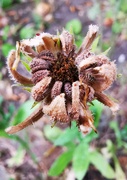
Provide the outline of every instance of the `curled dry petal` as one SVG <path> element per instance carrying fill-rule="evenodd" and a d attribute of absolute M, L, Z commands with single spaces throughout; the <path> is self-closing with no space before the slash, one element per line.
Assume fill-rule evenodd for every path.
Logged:
<path fill-rule="evenodd" d="M 97 99 L 98 100 L 104 104 L 105 105 L 109 107 L 110 107 L 110 108 L 115 115 L 115 111 L 116 113 L 119 109 L 119 105 L 111 100 L 110 98 L 103 93 L 99 92 L 95 92 L 95 96 Z"/>
<path fill-rule="evenodd" d="M 73 50 L 74 46 L 73 42 L 74 44 L 74 39 L 73 35 L 68 32 L 69 31 L 63 30 L 62 35 L 61 33 L 60 38 L 62 45 L 62 49 L 65 53 L 66 52 L 67 55 Z"/>
<path fill-rule="evenodd" d="M 15 63 L 16 54 L 15 50 L 11 50 L 7 59 L 7 66 L 10 74 L 13 80 L 14 78 L 15 81 L 19 81 L 18 82 L 24 85 L 33 85 L 33 83 L 31 79 L 25 77 L 18 73 L 16 69 L 14 68 L 13 67 L 14 61 Z"/>
<path fill-rule="evenodd" d="M 44 45 L 45 45 L 45 49 L 47 49 L 54 53 L 55 56 L 59 50 L 60 52 L 61 46 L 59 46 L 57 42 L 58 40 L 58 38 L 54 39 L 56 38 L 48 37 L 43 37 Z"/>
<path fill-rule="evenodd" d="M 65 102 L 65 94 L 63 93 L 59 94 L 61 95 L 56 96 L 53 100 L 50 105 L 45 105 L 43 108 L 43 112 L 48 115 L 51 116 L 54 121 L 56 120 L 61 122 L 65 123 L 69 121 L 69 118 L 67 114 Z"/>
<path fill-rule="evenodd" d="M 96 83 L 97 82 L 93 83 L 92 87 L 96 90 L 99 91 L 103 91 L 110 87 L 110 86 L 114 81 L 116 78 L 116 67 L 114 63 L 115 62 L 111 62 L 108 64 L 104 64 L 101 66 L 100 67 L 96 67 L 95 70 L 97 70 L 99 73 L 98 72 L 99 76 L 100 77 L 97 77 L 98 78 L 101 77 L 102 79 L 103 77 L 104 81 L 101 81 L 101 80 Z M 95 74 L 95 80 L 96 78 L 96 76 Z"/>
<path fill-rule="evenodd" d="M 83 61 L 79 64 L 80 78 L 81 81 L 89 85 L 95 90 L 100 92 L 105 90 L 110 87 L 110 86 L 114 81 L 116 78 L 116 66 L 114 62 L 110 62 L 108 58 L 104 55 L 99 55 L 97 56 L 92 56 Z"/>
<path fill-rule="evenodd" d="M 80 111 L 79 124 L 81 128 L 81 131 L 84 131 L 85 134 L 88 133 L 91 128 L 97 133 L 97 131 L 93 124 L 94 120 L 93 122 L 93 117 L 90 111 L 89 110 L 87 105 L 85 106 L 81 104 L 80 107 Z M 88 132 L 86 132 L 86 130 L 87 128 Z"/>
<path fill-rule="evenodd" d="M 77 81 L 73 83 L 72 86 L 72 110 L 71 115 L 72 113 L 72 118 L 76 119 L 77 121 L 79 118 L 79 114 L 80 100 L 80 96 L 79 85 L 80 85 L 79 81 Z"/>
<path fill-rule="evenodd" d="M 35 100 L 36 101 L 40 101 L 44 99 L 46 94 L 48 91 L 48 87 L 50 84 L 52 78 L 50 77 L 46 77 L 43 79 L 34 86 L 33 87 L 31 92 L 32 96 Z"/>
<path fill-rule="evenodd" d="M 78 52 L 78 54 L 79 54 L 85 50 L 90 48 L 94 40 L 95 39 L 99 29 L 99 27 L 95 25 L 90 25 L 89 28 L 89 30 L 85 38 L 84 39 L 84 40 Z"/>
<path fill-rule="evenodd" d="M 15 126 L 12 126 L 8 128 L 5 130 L 8 134 L 12 134 L 16 133 L 20 131 L 28 126 L 33 124 L 37 121 L 43 116 L 42 107 L 41 106 L 35 110 L 26 120 Z"/>

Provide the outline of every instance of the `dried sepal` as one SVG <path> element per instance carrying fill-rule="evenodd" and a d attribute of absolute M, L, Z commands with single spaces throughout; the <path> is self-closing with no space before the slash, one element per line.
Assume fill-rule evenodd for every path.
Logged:
<path fill-rule="evenodd" d="M 87 104 L 85 107 L 82 103 L 80 106 L 80 112 L 79 123 L 79 127 L 82 132 L 82 133 L 86 134 L 90 132 L 92 128 L 97 134 L 97 131 L 93 124 L 94 120 L 93 122 L 93 117 L 90 111 L 89 110 Z"/>
<path fill-rule="evenodd" d="M 74 40 L 74 39 L 73 35 L 68 32 L 69 31 L 63 30 L 62 35 L 61 33 L 60 38 L 62 45 L 62 49 L 65 53 L 66 51 L 67 56 L 74 48 L 74 44 L 73 46 Z"/>
<path fill-rule="evenodd" d="M 46 114 L 50 116 L 51 116 L 51 117 L 54 121 L 58 121 L 64 123 L 68 122 L 69 120 L 69 116 L 68 118 L 65 102 L 65 95 L 66 94 L 62 93 L 61 94 L 57 96 L 52 100 L 51 104 L 47 105 L 45 105 L 43 106 L 43 110 L 44 114 Z"/>
<path fill-rule="evenodd" d="M 104 55 L 98 55 L 96 56 L 94 55 L 82 61 L 79 65 L 80 77 L 80 81 L 81 81 L 86 84 L 87 84 L 93 88 L 95 90 L 100 92 L 105 90 L 110 87 L 110 86 L 114 81 L 116 78 L 116 66 L 114 62 L 110 62 L 108 58 Z"/>
<path fill-rule="evenodd" d="M 44 78 L 40 81 L 34 86 L 33 87 L 31 91 L 31 94 L 35 101 L 39 101 L 43 100 L 48 92 L 48 88 L 51 82 L 52 78 L 50 77 L 46 77 Z"/>
<path fill-rule="evenodd" d="M 71 110 L 72 117 L 73 119 L 78 120 L 79 118 L 79 114 L 80 100 L 80 96 L 79 85 L 80 85 L 79 81 L 77 81 L 73 83 L 72 86 L 72 112 Z"/>
<path fill-rule="evenodd" d="M 42 107 L 41 106 L 35 110 L 26 120 L 15 126 L 12 126 L 6 129 L 5 131 L 9 134 L 13 134 L 18 132 L 27 127 L 28 127 L 28 126 L 33 124 L 37 121 L 43 116 Z"/>
<path fill-rule="evenodd" d="M 80 48 L 79 49 L 78 54 L 79 54 L 85 50 L 90 48 L 93 42 L 97 35 L 99 28 L 98 26 L 94 25 L 90 25 L 89 28 L 89 30 L 85 38 L 84 39 L 84 40 Z"/>
<path fill-rule="evenodd" d="M 97 99 L 99 101 L 110 108 L 112 111 L 114 115 L 119 109 L 120 108 L 118 103 L 116 103 L 109 98 L 108 96 L 101 92 L 95 92 L 95 96 Z"/>
<path fill-rule="evenodd" d="M 23 85 L 32 86 L 33 84 L 32 80 L 26 77 L 25 77 L 18 73 L 18 72 L 14 67 L 13 69 L 13 65 L 15 61 L 16 55 L 16 51 L 15 50 L 11 50 L 7 59 L 7 66 L 12 79 L 19 82 L 19 83 Z"/>

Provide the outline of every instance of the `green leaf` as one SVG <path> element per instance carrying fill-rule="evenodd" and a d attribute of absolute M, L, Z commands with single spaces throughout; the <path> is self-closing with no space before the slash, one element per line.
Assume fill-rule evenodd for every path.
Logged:
<path fill-rule="evenodd" d="M 5 8 L 9 7 L 12 3 L 12 0 L 1 0 L 0 3 L 0 7 Z"/>
<path fill-rule="evenodd" d="M 8 25 L 3 28 L 3 33 L 2 38 L 5 42 L 7 40 L 9 31 L 10 31 L 10 27 Z"/>
<path fill-rule="evenodd" d="M 21 39 L 25 39 L 33 37 L 35 33 L 35 30 L 31 27 L 25 27 L 21 29 L 20 32 L 20 37 Z"/>
<path fill-rule="evenodd" d="M 73 158 L 72 161 L 73 170 L 74 170 L 76 178 L 79 180 L 82 180 L 86 173 L 88 169 L 90 161 L 90 155 L 88 149 L 89 147 L 87 146 L 89 145 L 84 142 L 82 142 L 82 143 L 78 145 L 74 152 Z"/>
<path fill-rule="evenodd" d="M 19 109 L 18 109 L 16 114 L 14 118 L 13 117 L 13 122 L 12 120 L 11 125 L 17 125 L 18 124 L 27 118 L 35 109 L 33 108 L 32 110 L 31 107 L 33 103 L 33 100 L 28 100 L 30 101 L 27 101 L 23 104 L 21 105 Z"/>
<path fill-rule="evenodd" d="M 2 104 L 4 100 L 2 96 L 0 94 L 0 107 L 1 105 Z"/>
<path fill-rule="evenodd" d="M 100 36 L 98 36 L 94 41 L 92 44 L 92 52 L 95 52 L 97 48 L 97 46 L 99 42 Z"/>
<path fill-rule="evenodd" d="M 74 34 L 79 34 L 81 32 L 82 28 L 82 24 L 80 20 L 78 19 L 72 19 L 71 21 L 67 22 L 67 23 L 65 27 L 68 31 L 71 31 L 71 29 Z"/>
<path fill-rule="evenodd" d="M 106 50 L 110 48 L 110 42 L 103 42 L 102 47 L 102 49 L 105 53 Z"/>
<path fill-rule="evenodd" d="M 79 132 L 77 127 L 74 125 L 73 127 L 73 124 L 71 128 L 67 128 L 54 142 L 54 145 L 57 146 L 62 146 L 68 143 L 73 141 L 75 138 L 76 140 L 76 138 L 80 132 Z"/>
<path fill-rule="evenodd" d="M 0 130 L 0 137 L 9 138 L 11 137 L 4 131 L 6 130 Z"/>
<path fill-rule="evenodd" d="M 92 152 L 91 152 L 90 158 L 90 162 L 97 168 L 95 169 L 98 169 L 103 176 L 109 179 L 111 179 L 115 178 L 115 173 L 111 166 L 110 165 L 107 161 L 103 156 L 103 155 L 96 151 Z"/>
<path fill-rule="evenodd" d="M 107 55 L 111 49 L 111 47 L 110 47 L 101 54 L 106 55 Z"/>
<path fill-rule="evenodd" d="M 122 169 L 116 156 L 114 154 L 114 160 L 115 168 L 116 176 L 116 180 L 125 180 L 126 178 L 125 174 Z"/>
<path fill-rule="evenodd" d="M 99 123 L 103 109 L 103 106 L 99 101 L 95 100 L 91 102 L 94 104 L 90 106 L 90 110 L 91 110 L 94 117 L 94 121 L 96 126 L 97 127 Z"/>
<path fill-rule="evenodd" d="M 125 0 L 121 0 L 120 4 L 120 8 L 123 12 L 127 13 L 127 1 Z"/>
<path fill-rule="evenodd" d="M 22 60 L 23 61 L 21 61 L 24 66 L 29 73 L 31 69 L 29 64 L 26 62 Z"/>
<path fill-rule="evenodd" d="M 122 143 L 121 134 L 120 130 L 118 126 L 118 122 L 116 121 L 111 121 L 109 125 L 110 125 L 110 129 L 111 128 L 114 130 L 117 142 L 118 147 L 121 147 Z"/>
<path fill-rule="evenodd" d="M 72 159 L 73 154 L 73 150 L 68 150 L 70 151 L 65 152 L 58 157 L 55 162 L 54 162 L 49 170 L 48 175 L 51 176 L 59 176 L 64 170 Z"/>
<path fill-rule="evenodd" d="M 49 140 L 49 141 L 54 142 L 54 140 L 56 140 L 62 133 L 63 132 L 59 129 L 61 128 L 56 127 L 56 126 L 52 128 L 50 128 L 52 127 L 48 125 L 43 127 L 45 128 L 43 129 L 45 137 Z"/>
<path fill-rule="evenodd" d="M 117 21 L 115 21 L 112 26 L 112 29 L 113 33 L 117 34 L 121 33 L 123 25 L 122 26 L 121 22 Z"/>
<path fill-rule="evenodd" d="M 2 54 L 6 57 L 7 57 L 10 50 L 15 49 L 15 46 L 12 45 L 8 43 L 4 43 L 6 44 L 3 44 L 1 50 L 2 50 Z"/>

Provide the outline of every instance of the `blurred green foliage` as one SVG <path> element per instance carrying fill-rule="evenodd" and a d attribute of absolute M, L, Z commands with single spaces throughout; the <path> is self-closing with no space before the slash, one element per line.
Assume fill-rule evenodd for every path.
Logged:
<path fill-rule="evenodd" d="M 77 127 L 76 129 L 76 123 L 73 122 L 71 128 L 67 128 L 66 130 L 62 131 L 55 127 L 54 126 L 55 130 L 49 128 L 49 126 L 45 126 L 44 129 L 44 133 L 48 140 L 50 140 L 56 146 L 61 146 L 65 147 L 66 151 L 63 152 L 56 160 L 52 165 L 49 171 L 49 175 L 52 176 L 56 176 L 60 175 L 70 162 L 71 164 L 72 162 L 72 169 L 74 170 L 76 178 L 80 180 L 83 179 L 89 168 L 89 165 L 92 164 L 97 168 L 104 177 L 111 179 L 115 177 L 115 172 L 107 161 L 105 157 L 101 154 L 99 150 L 90 148 L 90 144 L 93 140 L 94 139 L 98 137 L 98 136 L 99 135 L 92 131 L 89 135 L 83 136 L 81 132 L 80 133 Z M 102 112 L 102 105 L 96 100 L 92 102 L 95 105 L 91 105 L 90 108 L 94 116 L 95 126 L 97 127 L 99 123 L 101 114 Z M 55 138 L 52 136 L 53 132 L 51 131 L 55 131 Z M 58 136 L 57 134 L 58 131 Z"/>

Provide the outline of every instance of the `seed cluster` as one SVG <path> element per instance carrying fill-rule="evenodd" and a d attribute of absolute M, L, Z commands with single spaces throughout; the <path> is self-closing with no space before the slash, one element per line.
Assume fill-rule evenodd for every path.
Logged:
<path fill-rule="evenodd" d="M 59 80 L 57 81 L 62 81 L 63 83 L 68 82 L 74 83 L 73 82 L 78 80 L 78 70 L 75 64 L 75 59 L 74 54 L 75 56 L 74 52 L 69 55 L 65 55 L 64 53 L 59 53 L 58 52 L 56 61 L 52 62 L 52 67 L 51 71 L 53 79 L 56 81 Z"/>

